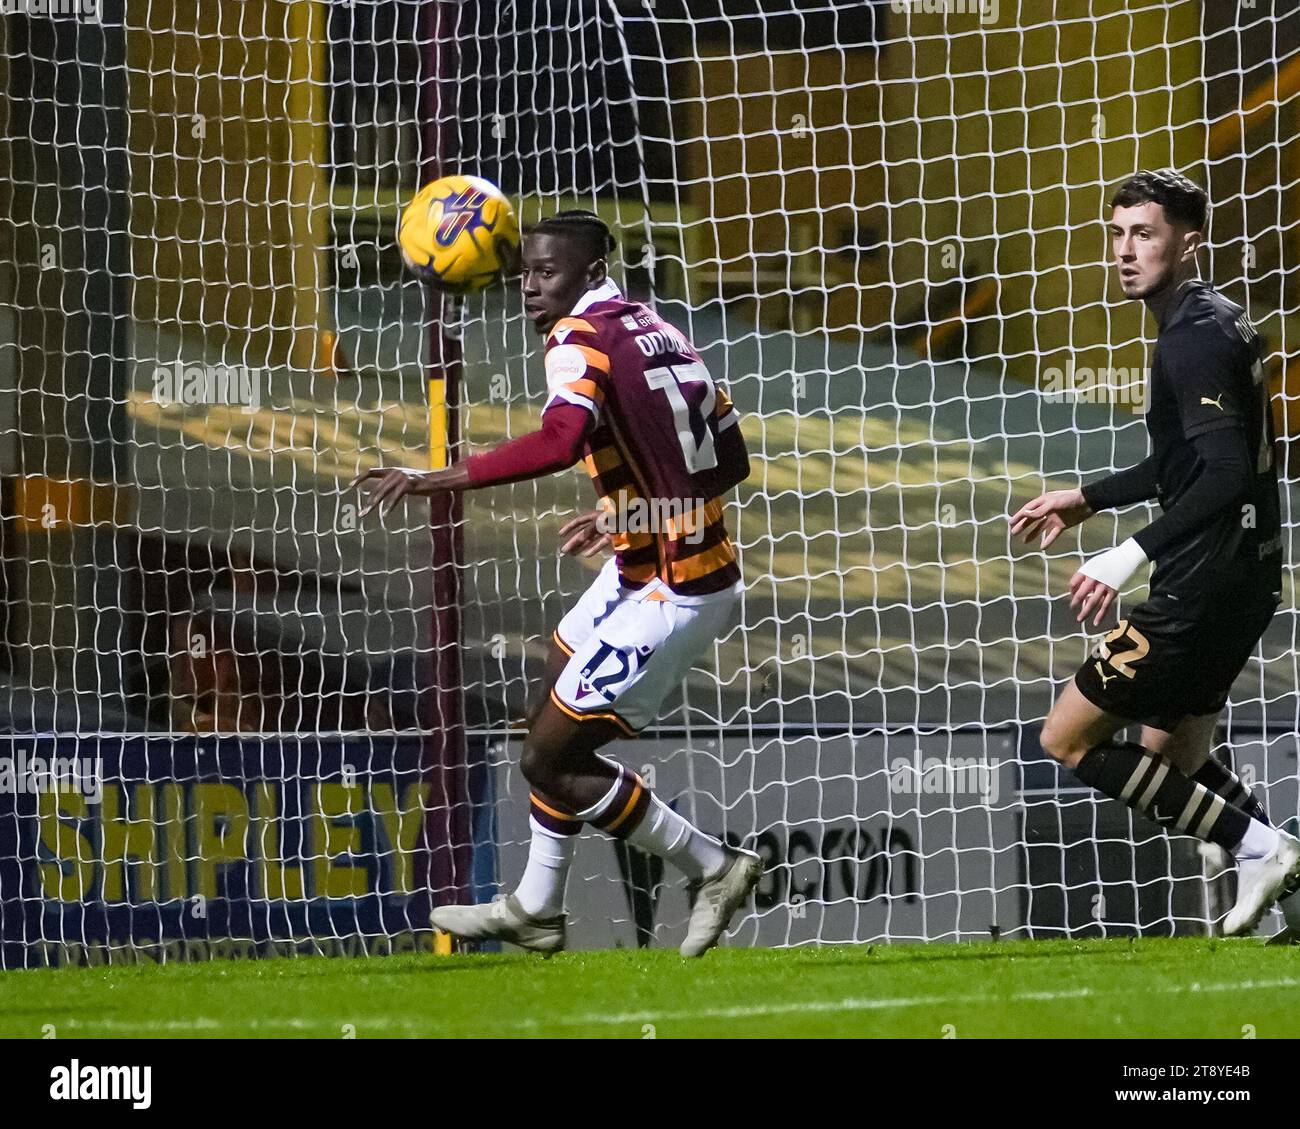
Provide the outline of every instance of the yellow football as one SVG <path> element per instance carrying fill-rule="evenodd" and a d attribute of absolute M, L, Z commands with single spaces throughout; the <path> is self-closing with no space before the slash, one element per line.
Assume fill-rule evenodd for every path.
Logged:
<path fill-rule="evenodd" d="M 520 237 L 518 219 L 509 201 L 494 184 L 477 176 L 453 175 L 439 179 L 423 187 L 402 212 L 398 228 L 398 242 L 405 265 L 423 280 L 451 293 L 467 293 L 485 288 L 504 272 L 516 269 Z"/>

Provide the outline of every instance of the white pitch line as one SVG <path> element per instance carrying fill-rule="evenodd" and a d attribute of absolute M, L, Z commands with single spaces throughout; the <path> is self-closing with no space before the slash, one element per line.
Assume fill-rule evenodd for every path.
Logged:
<path fill-rule="evenodd" d="M 1122 995 L 1163 994 L 1192 994 L 1300 988 L 1300 977 L 1266 980 L 1102 990 L 1086 988 L 1058 991 L 1030 991 L 1007 995 L 942 995 L 884 998 L 857 998 L 673 1011 L 644 1011 L 615 1014 L 601 1013 L 544 1020 L 528 1019 L 484 1026 L 486 1031 L 497 1029 L 539 1030 L 549 1026 L 622 1025 L 656 1022 L 682 1022 L 701 1019 L 743 1019 L 777 1015 L 864 1012 L 950 1006 L 1054 1001 Z M 297 1018 L 271 1018 L 236 1021 L 206 1017 L 158 1021 L 65 1019 L 55 1024 L 57 1028 L 124 1031 L 263 1030 L 275 1029 L 341 1031 L 345 1024 L 353 1026 L 359 1035 L 384 1030 L 427 1032 L 438 1027 L 438 1016 L 425 1019 L 362 1015 L 333 1021 Z"/>
<path fill-rule="evenodd" d="M 1101 991 L 1087 988 L 1061 991 L 1020 992 L 1008 996 L 982 995 L 959 995 L 880 998 L 847 998 L 838 1000 L 808 1001 L 669 1012 L 650 1011 L 565 1017 L 557 1017 L 548 1023 L 560 1025 L 603 1024 L 617 1025 L 641 1022 L 669 1022 L 711 1018 L 738 1019 L 772 1015 L 890 1010 L 957 1005 L 1040 1002 L 1119 995 L 1254 991 L 1281 988 L 1300 988 L 1300 978 L 1281 978 L 1275 980 L 1212 984 L 1170 985 L 1161 987 L 1127 988 Z M 516 1021 L 514 1027 L 529 1028 L 541 1026 L 541 1020 Z"/>
<path fill-rule="evenodd" d="M 231 1020 L 200 1016 L 182 1020 L 178 1019 L 152 1021 L 140 1020 L 92 1019 L 71 1018 L 53 1022 L 55 1029 L 130 1031 L 208 1031 L 222 1029 L 236 1031 L 289 1029 L 294 1030 L 320 1030 L 341 1033 L 345 1025 L 353 1027 L 360 1032 L 377 1029 L 427 1030 L 430 1021 L 413 1018 L 367 1016 L 345 1020 L 310 1019 L 293 1017 Z"/>

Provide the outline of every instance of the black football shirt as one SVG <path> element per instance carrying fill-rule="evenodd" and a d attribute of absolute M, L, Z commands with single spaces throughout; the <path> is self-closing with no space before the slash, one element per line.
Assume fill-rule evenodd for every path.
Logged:
<path fill-rule="evenodd" d="M 1196 600 L 1228 588 L 1241 598 L 1265 597 L 1281 588 L 1281 524 L 1272 417 L 1259 337 L 1242 310 L 1200 279 L 1186 284 L 1160 327 L 1153 356 L 1148 424 L 1156 466 L 1159 502 L 1165 511 L 1175 506 L 1200 471 L 1199 458 L 1190 440 L 1215 429 L 1239 429 L 1246 443 L 1254 471 L 1247 492 L 1238 502 L 1157 552 L 1150 590 Z"/>

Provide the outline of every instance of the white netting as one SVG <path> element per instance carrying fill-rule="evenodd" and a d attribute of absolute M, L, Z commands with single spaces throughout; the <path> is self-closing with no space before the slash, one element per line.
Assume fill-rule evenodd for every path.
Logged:
<path fill-rule="evenodd" d="M 0 349 L 4 395 L 6 724 L 16 733 L 65 734 L 39 751 L 104 757 L 104 800 L 29 796 L 11 820 L 0 890 L 5 961 L 85 958 L 86 948 L 27 948 L 36 940 L 145 953 L 213 938 L 389 948 L 423 927 L 424 892 L 486 896 L 520 873 L 525 811 L 517 764 L 519 721 L 540 677 L 549 632 L 592 574 L 556 552 L 556 529 L 592 498 L 582 472 L 467 496 L 453 536 L 418 503 L 360 525 L 338 490 L 361 465 L 424 464 L 447 375 L 461 455 L 535 427 L 543 395 L 539 359 L 514 290 L 440 304 L 399 273 L 392 241 L 396 209 L 436 170 L 486 175 L 519 202 L 526 222 L 564 205 L 596 208 L 618 234 L 614 276 L 688 334 L 738 403 L 755 471 L 727 512 L 746 576 L 741 625 L 710 651 L 652 735 L 615 750 L 712 831 L 758 842 L 771 867 L 738 938 L 771 944 L 1202 928 L 1211 909 L 1196 851 L 1061 783 L 1037 752 L 1035 727 L 1088 648 L 1060 598 L 1081 553 L 1110 545 L 1144 522 L 1141 512 L 1097 518 L 1048 557 L 1008 545 L 1005 514 L 1043 487 L 1137 462 L 1147 443 L 1139 407 L 1151 327 L 1109 280 L 1102 217 L 1109 187 L 1136 167 L 1174 164 L 1207 183 L 1215 205 L 1206 270 L 1263 331 L 1283 434 L 1296 407 L 1286 372 L 1293 332 L 1299 16 L 1272 0 L 1228 12 L 1190 0 L 962 3 L 629 0 L 188 4 L 103 0 L 95 20 L 22 11 L 2 24 L 5 103 Z M 1280 821 L 1297 811 L 1295 620 L 1289 574 L 1285 605 L 1226 714 L 1233 752 Z M 627 944 L 675 935 L 685 911 L 680 879 L 589 835 L 572 888 L 577 943 Z M 152 734 L 117 749 L 93 733 Z"/>
<path fill-rule="evenodd" d="M 1283 265 L 1294 179 L 1281 156 L 1295 127 L 1295 20 L 1260 11 L 1237 26 L 1192 4 L 927 4 L 673 5 L 576 6 L 541 28 L 537 8 L 465 26 L 466 87 L 455 118 L 462 161 L 520 192 L 532 214 L 575 204 L 600 210 L 620 235 L 619 279 L 686 331 L 741 407 L 756 471 L 728 512 L 747 578 L 742 624 L 710 653 L 653 745 L 619 749 L 713 830 L 754 838 L 772 865 L 741 937 L 770 943 L 1203 928 L 1208 904 L 1193 843 L 1166 840 L 1085 791 L 1060 793 L 1055 770 L 1041 762 L 1034 727 L 1089 648 L 1061 599 L 1081 555 L 1073 537 L 1047 557 L 1008 545 L 1005 515 L 1047 484 L 1067 485 L 1140 460 L 1147 448 L 1142 408 L 1151 327 L 1110 281 L 1103 218 L 1109 190 L 1134 168 L 1175 165 L 1210 183 L 1216 205 L 1207 269 L 1227 293 L 1248 304 L 1271 344 L 1274 387 L 1280 389 L 1294 287 Z M 590 495 L 582 472 L 468 498 L 467 684 L 484 687 L 486 733 L 521 715 L 552 624 L 590 575 L 555 557 L 555 527 Z M 465 438 L 483 445 L 533 427 L 543 384 L 513 295 L 501 306 L 467 307 Z M 1295 813 L 1293 614 L 1282 614 L 1227 714 L 1236 755 L 1283 820 Z M 626 860 L 612 896 L 615 853 L 592 838 L 578 891 L 593 938 L 631 941 L 630 928 L 603 924 L 610 897 L 645 930 L 680 918 L 681 904 L 632 896 Z M 522 865 L 521 781 L 507 771 L 505 881 Z M 1147 519 L 1132 512 L 1090 521 L 1081 543 L 1089 553 L 1119 541 Z M 1274 81 L 1241 135 L 1237 107 Z"/>

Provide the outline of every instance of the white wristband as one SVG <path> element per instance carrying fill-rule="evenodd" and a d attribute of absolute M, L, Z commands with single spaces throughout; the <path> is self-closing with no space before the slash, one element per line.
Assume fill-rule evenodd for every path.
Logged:
<path fill-rule="evenodd" d="M 1145 553 L 1135 539 L 1129 538 L 1119 546 L 1098 555 L 1086 562 L 1079 570 L 1082 574 L 1096 580 L 1117 591 L 1119 591 L 1141 565 L 1149 563 Z"/>

